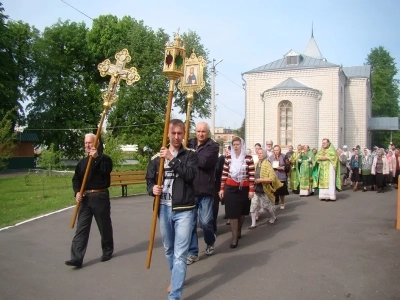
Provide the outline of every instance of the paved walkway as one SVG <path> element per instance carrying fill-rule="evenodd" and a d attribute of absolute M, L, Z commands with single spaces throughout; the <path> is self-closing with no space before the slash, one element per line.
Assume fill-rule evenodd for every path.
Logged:
<path fill-rule="evenodd" d="M 291 194 L 287 199 L 287 209 L 278 212 L 278 225 L 266 226 L 266 214 L 262 215 L 257 229 L 250 231 L 246 229 L 237 249 L 230 249 L 230 232 L 223 219 L 223 207 L 218 221 L 219 227 L 215 254 L 209 258 L 204 254 L 205 246 L 201 239 L 201 260 L 189 266 L 184 294 L 185 300 L 212 299 L 236 299 L 313 300 L 348 299 L 373 300 L 400 299 L 400 231 L 395 230 L 397 191 L 390 191 L 384 194 L 345 191 L 338 194 L 337 203 L 320 202 L 316 197 L 302 198 Z M 64 261 L 69 258 L 69 250 L 74 231 L 68 227 L 73 210 L 68 210 L 12 228 L 0 232 L 0 298 L 4 300 L 68 299 L 94 299 L 98 300 L 123 299 L 144 300 L 167 299 L 166 288 L 169 283 L 169 274 L 157 228 L 152 264 L 148 271 L 145 267 L 151 218 L 152 199 L 146 195 L 112 200 L 112 215 L 115 238 L 115 255 L 112 260 L 104 263 L 98 262 L 101 254 L 99 233 L 94 222 L 88 248 L 82 270 L 64 266 Z M 245 220 L 245 228 L 250 225 L 250 217 Z"/>

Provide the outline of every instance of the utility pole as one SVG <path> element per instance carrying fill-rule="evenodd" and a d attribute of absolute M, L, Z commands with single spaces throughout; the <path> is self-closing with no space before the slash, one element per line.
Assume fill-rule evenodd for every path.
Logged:
<path fill-rule="evenodd" d="M 223 59 L 220 60 L 216 63 L 215 64 L 216 60 L 214 59 L 213 58 L 211 70 L 212 82 L 212 89 L 211 94 L 212 92 L 211 99 L 211 127 L 210 129 L 211 133 L 211 137 L 214 137 L 215 133 L 215 75 L 216 71 L 215 68 L 219 63 L 223 61 Z"/>

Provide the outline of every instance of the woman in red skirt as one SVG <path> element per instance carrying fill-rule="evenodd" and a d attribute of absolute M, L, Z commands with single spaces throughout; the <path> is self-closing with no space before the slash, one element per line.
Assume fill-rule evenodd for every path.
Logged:
<path fill-rule="evenodd" d="M 249 215 L 251 200 L 254 195 L 254 163 L 251 155 L 246 155 L 246 149 L 244 140 L 239 137 L 234 137 L 232 140 L 232 152 L 225 159 L 224 167 L 221 179 L 221 186 L 219 196 L 224 199 L 225 207 L 225 218 L 230 219 L 230 223 L 232 235 L 232 240 L 230 248 L 236 248 L 241 237 L 241 230 L 246 215 Z"/>

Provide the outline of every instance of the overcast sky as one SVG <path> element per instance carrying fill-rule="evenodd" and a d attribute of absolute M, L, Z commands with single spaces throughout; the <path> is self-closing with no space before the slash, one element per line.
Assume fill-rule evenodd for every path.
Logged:
<path fill-rule="evenodd" d="M 399 65 L 400 57 L 400 0 L 293 0 L 279 1 L 265 0 L 227 1 L 223 0 L 185 1 L 146 1 L 64 0 L 92 18 L 107 14 L 112 14 L 120 17 L 128 15 L 155 29 L 162 28 L 171 35 L 179 26 L 181 33 L 191 29 L 200 36 L 204 45 L 210 52 L 210 59 L 224 60 L 215 68 L 220 73 L 215 79 L 216 101 L 215 126 L 223 126 L 227 128 L 238 128 L 243 120 L 245 95 L 242 85 L 242 73 L 279 59 L 291 49 L 303 53 L 311 35 L 311 23 L 314 23 L 314 36 L 322 54 L 329 62 L 346 66 L 355 66 L 363 64 L 372 47 L 384 46 Z M 58 19 L 85 22 L 90 29 L 92 23 L 91 19 L 78 12 L 60 0 L 0 0 L 3 4 L 6 13 L 12 20 L 22 20 L 41 30 L 56 23 Z"/>

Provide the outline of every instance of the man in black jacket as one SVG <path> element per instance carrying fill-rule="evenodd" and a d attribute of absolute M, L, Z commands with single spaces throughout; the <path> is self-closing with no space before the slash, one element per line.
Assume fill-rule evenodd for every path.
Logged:
<path fill-rule="evenodd" d="M 186 262 L 191 234 L 196 205 L 195 201 L 194 180 L 196 175 L 198 159 L 195 151 L 183 147 L 182 142 L 185 131 L 185 124 L 180 120 L 174 119 L 170 121 L 168 135 L 170 143 L 167 147 L 162 147 L 159 154 L 155 155 L 150 162 L 146 173 L 147 188 L 149 195 L 154 196 L 160 195 L 159 219 L 160 223 L 160 230 L 165 253 L 171 274 L 170 285 L 167 290 L 170 294 L 168 299 L 181 299 L 187 267 Z M 163 181 L 162 185 L 157 185 L 158 171 L 159 167 L 160 157 L 165 158 L 164 167 Z"/>
<path fill-rule="evenodd" d="M 200 227 L 202 228 L 205 242 L 207 246 L 205 251 L 206 255 L 212 255 L 216 238 L 213 226 L 213 207 L 215 188 L 215 170 L 218 159 L 219 148 L 219 144 L 209 138 L 210 132 L 208 124 L 203 122 L 199 122 L 196 127 L 196 137 L 188 141 L 188 147 L 195 149 L 198 156 L 198 164 L 197 173 L 195 181 L 196 199 L 197 208 L 193 222 L 193 230 L 189 249 L 188 253 L 187 264 L 191 264 L 199 260 L 198 254 L 199 250 L 197 232 L 197 211 L 199 216 Z"/>
<path fill-rule="evenodd" d="M 221 181 L 223 169 L 225 162 L 225 157 L 230 154 L 231 148 L 230 144 L 229 146 L 228 146 L 224 149 L 224 153 L 219 156 L 215 170 L 215 189 L 214 193 L 213 214 L 213 227 L 215 232 L 217 232 L 217 220 L 219 209 L 220 201 L 222 205 L 224 204 L 223 199 L 220 199 L 219 194 L 220 189 L 221 185 Z"/>
<path fill-rule="evenodd" d="M 81 203 L 78 218 L 76 232 L 72 242 L 71 251 L 71 259 L 65 262 L 65 265 L 81 268 L 88 242 L 92 219 L 94 216 L 101 235 L 101 243 L 103 255 L 101 257 L 102 262 L 110 260 L 114 249 L 113 232 L 110 214 L 110 201 L 108 188 L 110 185 L 110 176 L 113 166 L 111 158 L 97 150 L 94 144 L 95 138 L 94 134 L 90 133 L 85 135 L 84 143 L 86 152 L 90 155 L 80 160 L 75 170 L 72 183 L 76 201 Z M 80 189 L 88 162 L 89 156 L 93 156 L 92 164 L 83 195 L 80 194 Z"/>

